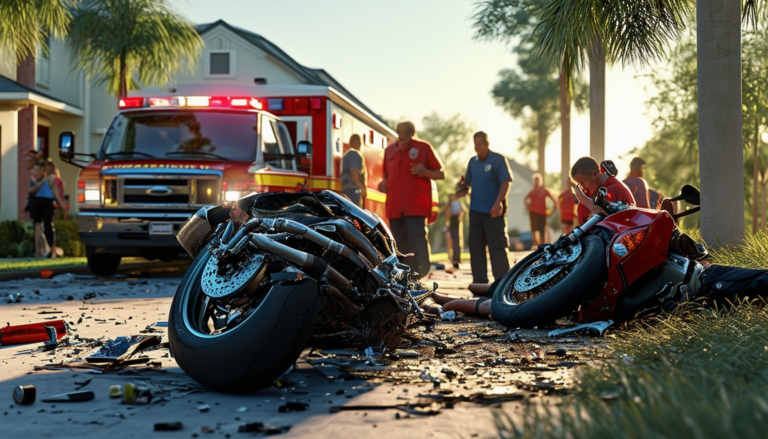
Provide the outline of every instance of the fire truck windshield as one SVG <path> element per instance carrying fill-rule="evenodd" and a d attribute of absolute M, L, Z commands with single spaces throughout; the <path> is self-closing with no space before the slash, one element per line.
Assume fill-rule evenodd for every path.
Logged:
<path fill-rule="evenodd" d="M 251 113 L 200 111 L 168 111 L 170 112 L 132 113 L 118 114 L 105 135 L 98 158 L 103 159 L 147 158 L 225 160 L 251 162 L 255 161 L 257 149 L 257 114 Z"/>

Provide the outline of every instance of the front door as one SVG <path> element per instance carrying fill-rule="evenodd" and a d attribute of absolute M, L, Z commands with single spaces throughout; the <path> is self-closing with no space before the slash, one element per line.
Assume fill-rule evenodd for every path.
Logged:
<path fill-rule="evenodd" d="M 36 150 L 42 153 L 43 158 L 49 158 L 49 128 L 44 126 L 38 125 L 37 130 L 37 141 Z"/>

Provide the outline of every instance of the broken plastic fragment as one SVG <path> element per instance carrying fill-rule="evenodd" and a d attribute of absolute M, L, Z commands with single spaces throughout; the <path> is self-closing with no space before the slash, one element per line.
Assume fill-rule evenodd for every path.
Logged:
<path fill-rule="evenodd" d="M 443 312 L 440 314 L 441 318 L 441 320 L 446 321 L 452 321 L 456 319 L 457 315 L 455 311 L 451 310 L 452 311 Z"/>
<path fill-rule="evenodd" d="M 609 327 L 614 323 L 611 319 L 607 321 L 603 321 L 579 325 L 574 327 L 555 330 L 548 333 L 548 337 L 554 337 L 579 331 L 584 331 L 586 335 L 598 337 L 599 336 L 603 336 L 608 327 Z"/>

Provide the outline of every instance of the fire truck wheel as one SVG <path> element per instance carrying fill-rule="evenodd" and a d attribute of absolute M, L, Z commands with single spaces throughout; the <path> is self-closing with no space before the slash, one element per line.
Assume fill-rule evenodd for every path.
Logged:
<path fill-rule="evenodd" d="M 87 246 L 86 251 L 87 263 L 88 267 L 93 274 L 104 276 L 115 274 L 123 256 L 106 253 L 95 253 L 93 246 Z"/>
<path fill-rule="evenodd" d="M 549 324 L 560 318 L 566 317 L 577 308 L 582 301 L 590 298 L 592 294 L 599 291 L 607 278 L 607 268 L 605 264 L 605 244 L 599 236 L 587 235 L 581 239 L 582 254 L 565 273 L 564 277 L 554 276 L 545 291 L 522 303 L 515 303 L 511 296 L 517 278 L 542 255 L 542 250 L 537 250 L 513 266 L 500 281 L 494 293 L 491 308 L 491 315 L 493 319 L 508 327 L 530 328 Z"/>
<path fill-rule="evenodd" d="M 217 334 L 206 333 L 200 329 L 197 315 L 200 311 L 204 295 L 201 285 L 203 270 L 212 253 L 206 248 L 193 261 L 182 280 L 174 297 L 169 315 L 168 333 L 171 353 L 181 368 L 194 379 L 204 385 L 220 391 L 235 393 L 246 393 L 259 388 L 271 387 L 276 379 L 295 363 L 309 340 L 322 303 L 322 295 L 316 282 L 308 277 L 301 281 L 278 283 L 271 289 L 255 311 L 236 327 Z"/>

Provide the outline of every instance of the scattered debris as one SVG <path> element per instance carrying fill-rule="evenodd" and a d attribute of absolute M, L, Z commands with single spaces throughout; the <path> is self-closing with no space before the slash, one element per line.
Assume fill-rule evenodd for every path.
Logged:
<path fill-rule="evenodd" d="M 87 293 L 83 296 L 82 301 L 84 301 L 96 298 L 97 296 L 97 294 L 93 292 L 89 293 Z"/>
<path fill-rule="evenodd" d="M 86 361 L 93 363 L 118 362 L 127 360 L 140 351 L 159 345 L 163 337 L 152 335 L 143 335 L 141 336 L 131 336 L 117 337 L 116 339 L 106 341 L 102 347 L 96 352 L 86 357 Z"/>
<path fill-rule="evenodd" d="M 36 389 L 34 385 L 25 385 L 16 387 L 13 392 L 13 398 L 16 403 L 22 405 L 29 405 L 34 403 L 36 398 Z"/>
<path fill-rule="evenodd" d="M 210 406 L 206 404 L 196 407 L 201 412 L 206 412 L 210 411 Z"/>
<path fill-rule="evenodd" d="M 265 425 L 261 422 L 252 422 L 239 426 L 238 431 L 240 433 L 261 432 L 265 431 Z"/>
<path fill-rule="evenodd" d="M 54 320 L 46 322 L 11 326 L 9 323 L 6 327 L 0 328 L 0 345 L 4 346 L 30 343 L 51 341 L 51 334 L 46 327 L 53 327 L 57 340 L 67 335 L 67 329 L 64 320 Z"/>
<path fill-rule="evenodd" d="M 365 356 L 370 358 L 383 356 L 386 351 L 386 347 L 384 346 L 380 346 L 378 347 L 369 347 L 365 349 Z"/>
<path fill-rule="evenodd" d="M 42 402 L 81 402 L 93 400 L 95 397 L 94 391 L 77 391 L 55 395 L 41 399 Z"/>
<path fill-rule="evenodd" d="M 456 319 L 457 318 L 457 314 L 455 311 L 451 310 L 452 311 L 448 311 L 440 313 L 441 320 L 446 321 L 452 321 Z"/>
<path fill-rule="evenodd" d="M 165 422 L 161 423 L 154 423 L 154 431 L 175 431 L 182 430 L 183 426 L 182 422 Z"/>
<path fill-rule="evenodd" d="M 574 327 L 555 330 L 548 333 L 548 337 L 555 337 L 566 334 L 570 334 L 575 332 L 582 331 L 589 336 L 599 337 L 603 336 L 608 327 L 609 327 L 614 323 L 611 319 L 607 321 L 603 321 L 579 325 Z"/>

